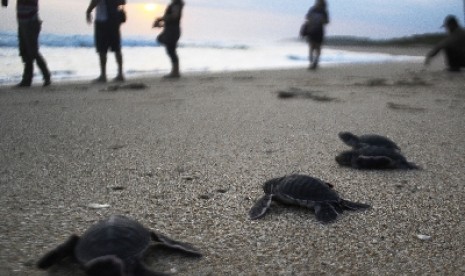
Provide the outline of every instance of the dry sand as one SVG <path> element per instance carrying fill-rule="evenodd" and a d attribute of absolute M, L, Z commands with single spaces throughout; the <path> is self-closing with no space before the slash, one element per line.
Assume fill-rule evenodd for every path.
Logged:
<path fill-rule="evenodd" d="M 465 75 L 443 72 L 441 59 L 426 69 L 420 64 L 397 64 L 324 67 L 318 71 L 294 70 L 243 72 L 186 76 L 178 81 L 164 81 L 157 78 L 127 81 L 148 85 L 146 89 L 82 83 L 56 84 L 46 89 L 39 87 L 23 90 L 0 87 L 0 215 L 0 275 L 84 275 L 72 261 L 64 261 L 46 273 L 35 268 L 35 263 L 42 254 L 65 240 L 70 234 L 82 232 L 93 223 L 111 214 L 124 214 L 139 220 L 148 227 L 166 234 L 175 239 L 192 243 L 205 254 L 200 260 L 157 247 L 149 250 L 144 262 L 154 270 L 187 275 L 465 275 L 465 187 Z M 252 222 L 247 217 L 248 210 L 262 193 L 261 184 L 267 179 L 292 173 L 308 174 L 331 182 L 343 198 L 372 204 L 373 208 L 364 212 L 347 212 L 334 224 L 322 225 L 316 221 L 312 211 L 275 205 L 264 219 Z M 334 160 L 335 154 L 347 148 L 337 137 L 339 131 L 383 134 L 396 141 L 408 159 L 424 167 L 418 171 L 360 171 L 339 167 Z M 319 96 L 279 99 L 276 92 L 295 89 Z M 90 208 L 90 204 L 109 204 L 107 208 Z M 422 240 L 416 235 L 426 235 L 431 239 Z"/>

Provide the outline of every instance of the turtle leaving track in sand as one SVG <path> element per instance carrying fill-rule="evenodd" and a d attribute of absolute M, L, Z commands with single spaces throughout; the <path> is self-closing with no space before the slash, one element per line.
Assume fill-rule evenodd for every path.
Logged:
<path fill-rule="evenodd" d="M 413 163 L 407 161 L 405 157 L 399 152 L 393 149 L 386 148 L 382 147 L 369 146 L 361 148 L 345 151 L 336 156 L 335 160 L 339 165 L 351 167 L 357 169 L 420 169 L 420 167 Z"/>
<path fill-rule="evenodd" d="M 146 276 L 165 275 L 167 274 L 155 272 L 148 269 L 142 264 L 141 260 L 144 254 L 151 244 L 151 241 L 159 242 L 169 248 L 175 249 L 198 257 L 202 256 L 200 252 L 189 244 L 173 240 L 161 234 L 148 229 L 138 222 L 123 216 L 113 215 L 107 219 L 100 221 L 92 226 L 80 237 L 76 235 L 72 235 L 68 240 L 56 248 L 44 255 L 39 261 L 37 265 L 40 269 L 47 269 L 65 257 L 74 257 L 83 267 L 87 275 L 94 276 Z"/>
<path fill-rule="evenodd" d="M 340 132 L 338 135 L 341 140 L 346 144 L 354 149 L 358 149 L 363 147 L 372 146 L 383 147 L 389 149 L 396 150 L 400 151 L 400 147 L 394 142 L 388 138 L 380 135 L 374 134 L 368 134 L 357 136 L 349 132 Z"/>
<path fill-rule="evenodd" d="M 304 175 L 295 174 L 269 180 L 263 184 L 263 188 L 265 195 L 259 199 L 249 211 L 249 215 L 252 221 L 263 217 L 269 209 L 272 201 L 273 200 L 286 204 L 295 205 L 304 207 L 314 209 L 317 220 L 323 223 L 329 223 L 335 221 L 340 213 L 341 215 L 344 210 L 354 210 L 370 208 L 370 205 L 348 201 L 341 198 L 334 189 L 332 185 L 316 178 Z"/>

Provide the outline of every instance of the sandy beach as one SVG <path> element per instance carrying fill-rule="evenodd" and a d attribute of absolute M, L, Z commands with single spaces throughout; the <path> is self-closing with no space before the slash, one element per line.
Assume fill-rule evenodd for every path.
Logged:
<path fill-rule="evenodd" d="M 65 240 L 73 233 L 82 234 L 91 224 L 112 214 L 122 214 L 137 219 L 146 226 L 178 240 L 191 243 L 202 251 L 204 258 L 194 258 L 156 246 L 148 251 L 144 260 L 152 270 L 180 275 L 465 275 L 465 257 L 465 84 L 464 73 L 452 74 L 444 71 L 442 58 L 437 58 L 428 69 L 419 63 L 398 63 L 323 67 L 315 72 L 299 69 L 187 75 L 177 81 L 168 81 L 157 78 L 129 79 L 125 84 L 60 83 L 47 88 L 15 89 L 0 86 L 0 215 L 0 275 L 33 275 L 76 276 L 84 274 L 75 263 L 67 259 L 45 273 L 34 266 L 39 257 Z M 362 212 L 345 212 L 335 224 L 321 225 L 311 210 L 274 205 L 262 220 L 252 221 L 246 215 L 256 199 L 263 194 L 262 185 L 266 180 L 292 173 L 307 174 L 332 183 L 342 198 L 371 204 L 373 208 Z M 340 131 L 350 131 L 356 134 L 376 133 L 389 137 L 399 145 L 407 159 L 421 166 L 423 170 L 363 171 L 338 166 L 333 157 L 348 147 L 337 138 Z M 308 96 L 283 99 L 276 97 L 280 91 L 299 91 Z"/>

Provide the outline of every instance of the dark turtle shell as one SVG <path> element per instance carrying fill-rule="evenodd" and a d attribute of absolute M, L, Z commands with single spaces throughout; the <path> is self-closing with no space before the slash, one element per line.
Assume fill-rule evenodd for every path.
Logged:
<path fill-rule="evenodd" d="M 265 195 L 258 199 L 249 212 L 250 219 L 255 220 L 264 217 L 270 207 L 273 200 L 291 205 L 295 205 L 308 208 L 314 210 L 317 220 L 323 223 L 327 223 L 334 222 L 340 214 L 347 210 L 360 210 L 370 208 L 368 204 L 353 202 L 340 198 L 336 191 L 332 189 L 332 185 L 321 180 L 310 176 L 295 174 L 291 175 L 272 179 L 263 184 Z"/>
<path fill-rule="evenodd" d="M 380 135 L 374 134 L 368 134 L 357 136 L 349 132 L 340 132 L 338 135 L 343 142 L 352 147 L 356 149 L 368 146 L 374 146 L 387 148 L 401 151 L 400 150 L 399 146 L 389 138 Z"/>
<path fill-rule="evenodd" d="M 277 179 L 274 181 L 272 180 L 264 184 L 264 189 L 265 193 L 270 193 L 282 198 L 282 197 L 300 201 L 312 201 L 316 202 L 327 201 L 339 202 L 340 198 L 336 191 L 331 188 L 331 185 L 319 179 L 305 175 L 294 174 Z M 266 184 L 271 183 L 273 184 Z"/>
<path fill-rule="evenodd" d="M 80 263 L 84 264 L 98 257 L 110 255 L 116 256 L 122 260 L 128 260 L 142 257 L 142 255 L 150 245 L 151 237 L 151 232 L 138 222 L 122 216 L 114 215 L 107 219 L 103 220 L 92 226 L 82 235 L 75 249 L 75 256 Z"/>

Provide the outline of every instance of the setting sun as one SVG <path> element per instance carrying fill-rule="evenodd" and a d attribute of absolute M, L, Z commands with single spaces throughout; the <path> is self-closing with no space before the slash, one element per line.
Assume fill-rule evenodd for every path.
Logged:
<path fill-rule="evenodd" d="M 157 8 L 157 4 L 151 3 L 147 3 L 149 4 L 145 4 L 144 7 L 145 10 L 150 12 L 156 10 Z"/>

